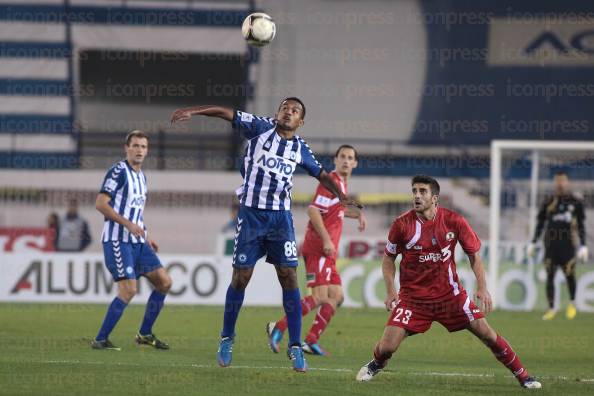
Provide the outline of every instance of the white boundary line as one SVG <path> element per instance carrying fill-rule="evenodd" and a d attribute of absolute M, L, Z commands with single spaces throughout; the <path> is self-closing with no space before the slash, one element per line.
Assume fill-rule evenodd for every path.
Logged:
<path fill-rule="evenodd" d="M 67 360 L 48 360 L 44 361 L 29 361 L 25 363 L 34 364 L 65 364 L 88 365 L 110 365 L 115 366 L 148 367 L 171 367 L 207 369 L 221 368 L 217 365 L 195 364 L 170 364 L 148 363 L 138 364 L 140 363 L 126 362 L 111 362 L 89 361 Z M 258 370 L 271 369 L 278 370 L 291 369 L 291 366 L 255 366 L 233 365 L 225 368 L 238 369 L 247 369 Z M 313 371 L 338 372 L 345 372 L 349 373 L 355 371 L 350 369 L 336 368 L 308 368 Z"/>
<path fill-rule="evenodd" d="M 145 363 L 102 361 L 59 360 L 41 360 L 39 361 L 20 361 L 17 363 L 40 364 L 48 364 L 91 365 L 127 366 L 136 367 L 181 367 L 203 369 L 218 369 L 219 365 L 191 364 L 173 364 Z M 405 375 L 422 376 L 464 377 L 479 378 L 494 378 L 496 374 L 488 373 L 439 372 L 432 371 L 422 372 L 388 371 L 381 374 L 386 374 L 390 375 L 401 374 Z M 565 376 L 538 376 L 537 379 L 546 380 L 559 380 L 594 384 L 594 378 L 572 378 Z M 260 366 L 232 365 L 225 369 L 236 369 L 259 370 L 271 369 L 278 370 L 288 370 L 292 368 L 288 366 Z M 311 367 L 307 370 L 314 371 L 344 373 L 355 373 L 357 370 L 342 368 L 319 368 Z M 6 361 L 0 361 L 0 363 L 11 363 Z"/>

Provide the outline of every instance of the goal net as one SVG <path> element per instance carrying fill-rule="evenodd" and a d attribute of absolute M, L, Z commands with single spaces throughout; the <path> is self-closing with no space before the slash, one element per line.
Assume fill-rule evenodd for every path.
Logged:
<path fill-rule="evenodd" d="M 487 249 L 488 285 L 497 308 L 512 310 L 543 310 L 547 308 L 545 289 L 546 273 L 543 265 L 544 251 L 541 237 L 538 242 L 535 256 L 528 256 L 527 247 L 535 232 L 538 211 L 545 200 L 554 193 L 553 175 L 560 171 L 566 172 L 570 180 L 570 192 L 583 199 L 586 213 L 586 236 L 594 241 L 594 229 L 590 225 L 594 225 L 594 142 L 494 140 L 491 144 L 491 162 L 489 188 L 490 217 L 489 222 L 489 241 Z M 578 263 L 576 303 L 578 310 L 594 312 L 594 267 Z M 567 302 L 568 294 L 563 273 L 558 269 L 555 280 L 556 288 L 555 302 L 556 306 Z M 594 248 L 590 243 L 590 251 Z"/>

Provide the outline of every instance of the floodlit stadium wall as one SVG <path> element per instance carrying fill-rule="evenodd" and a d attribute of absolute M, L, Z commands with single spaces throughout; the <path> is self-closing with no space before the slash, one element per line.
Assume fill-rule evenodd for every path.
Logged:
<path fill-rule="evenodd" d="M 577 0 L 544 3 L 536 0 L 518 2 L 483 0 L 362 1 L 350 0 L 336 2 L 263 0 L 263 8 L 279 18 L 277 39 L 263 51 L 257 70 L 256 111 L 265 112 L 276 107 L 279 94 L 291 93 L 303 98 L 308 105 L 308 124 L 325 137 L 357 138 L 363 133 L 368 137 L 398 140 L 427 145 L 488 145 L 492 139 L 515 139 L 592 140 L 594 130 L 594 113 L 590 111 L 594 88 L 590 76 L 594 58 L 594 3 Z"/>
<path fill-rule="evenodd" d="M 264 0 L 254 4 L 274 17 L 279 31 L 275 40 L 262 50 L 250 50 L 240 35 L 240 24 L 253 2 L 152 1 L 48 0 L 31 1 L 3 0 L 0 10 L 0 59 L 0 167 L 16 167 L 25 159 L 49 160 L 43 164 L 61 169 L 82 167 L 79 132 L 124 132 L 131 129 L 168 130 L 167 120 L 173 108 L 207 101 L 230 106 L 247 106 L 247 110 L 271 116 L 283 96 L 300 96 L 308 106 L 306 123 L 302 131 L 305 136 L 349 141 L 363 137 L 369 142 L 359 142 L 362 153 L 393 153 L 392 145 L 404 145 L 408 155 L 426 154 L 427 148 L 461 147 L 472 148 L 471 158 L 477 156 L 476 147 L 486 148 L 492 139 L 593 139 L 594 115 L 590 110 L 594 89 L 590 76 L 593 59 L 594 4 L 577 0 L 546 4 L 536 0 L 517 2 L 404 0 L 396 2 L 377 0 L 314 1 Z M 174 88 L 193 85 L 194 93 L 183 90 L 153 94 L 162 83 Z M 210 68 L 194 57 L 233 59 L 232 64 L 214 62 Z M 184 125 L 188 130 L 205 132 L 209 125 L 193 120 Z M 112 71 L 111 89 L 104 88 L 105 73 L 93 73 L 93 67 Z M 230 141 L 229 155 L 236 153 L 237 143 L 227 129 L 219 136 Z M 123 56 L 130 62 L 98 63 L 100 59 Z M 226 65 L 230 68 L 214 79 L 204 70 L 221 69 Z M 125 80 L 131 62 L 143 70 Z M 184 68 L 173 67 L 174 57 L 186 59 Z M 466 165 L 461 176 L 475 176 Z M 128 94 L 120 92 L 123 84 L 133 89 Z"/>
<path fill-rule="evenodd" d="M 141 69 L 160 61 L 173 63 L 197 54 L 215 59 L 243 55 L 249 50 L 240 33 L 241 22 L 249 12 L 249 1 L 218 2 L 158 1 L 47 0 L 2 0 L 0 10 L 0 163 L 4 167 L 18 167 L 14 161 L 23 158 L 59 159 L 61 169 L 78 167 L 78 133 L 103 125 L 116 131 L 138 129 L 143 122 L 157 125 L 162 120 L 152 120 L 160 112 L 150 108 L 151 97 L 166 98 L 174 96 L 186 103 L 202 93 L 186 91 L 190 84 L 186 81 L 173 93 L 176 87 L 171 84 L 162 86 L 149 80 L 139 81 L 115 81 L 107 95 L 103 91 L 104 81 L 88 80 L 93 68 L 81 67 L 95 61 L 94 54 L 104 62 L 121 60 L 138 64 Z M 164 124 L 175 105 L 161 107 Z M 141 100 L 140 106 L 133 106 L 124 102 L 129 98 Z M 101 98 L 112 102 L 103 108 Z"/>

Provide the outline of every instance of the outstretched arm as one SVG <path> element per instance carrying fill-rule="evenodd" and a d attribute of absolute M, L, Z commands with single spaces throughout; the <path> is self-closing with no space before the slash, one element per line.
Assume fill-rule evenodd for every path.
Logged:
<path fill-rule="evenodd" d="M 322 170 L 319 175 L 318 179 L 322 185 L 338 198 L 344 206 L 350 205 L 355 206 L 360 209 L 364 207 L 354 200 L 348 198 L 341 190 L 336 184 L 333 179 L 326 171 Z"/>
<path fill-rule="evenodd" d="M 471 268 L 474 273 L 477 280 L 477 290 L 475 294 L 475 298 L 478 298 L 481 302 L 481 307 L 485 314 L 489 313 L 492 309 L 492 299 L 487 289 L 485 273 L 484 268 L 481 257 L 477 252 L 473 254 L 469 254 L 468 256 L 470 263 Z"/>
<path fill-rule="evenodd" d="M 220 118 L 227 121 L 233 121 L 234 113 L 232 109 L 225 107 L 218 106 L 214 105 L 200 105 L 196 106 L 184 108 L 175 110 L 171 117 L 171 124 L 181 121 L 189 120 L 192 116 L 196 115 L 200 115 Z"/>

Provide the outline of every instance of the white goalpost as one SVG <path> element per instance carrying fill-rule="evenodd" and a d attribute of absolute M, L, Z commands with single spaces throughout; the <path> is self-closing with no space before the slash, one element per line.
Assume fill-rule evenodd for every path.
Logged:
<path fill-rule="evenodd" d="M 488 273 L 487 282 L 492 295 L 494 306 L 496 306 L 499 299 L 498 281 L 500 261 L 500 232 L 501 210 L 502 178 L 502 154 L 507 151 L 516 151 L 531 152 L 530 161 L 531 165 L 530 180 L 529 209 L 528 228 L 530 237 L 534 234 L 536 223 L 539 174 L 539 167 L 542 153 L 556 151 L 577 151 L 594 153 L 594 141 L 552 141 L 530 140 L 492 140 L 491 145 L 490 190 L 489 246 L 488 253 Z"/>

